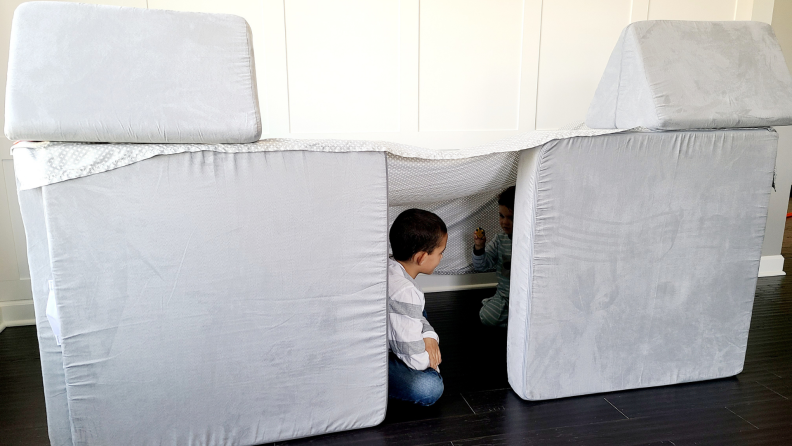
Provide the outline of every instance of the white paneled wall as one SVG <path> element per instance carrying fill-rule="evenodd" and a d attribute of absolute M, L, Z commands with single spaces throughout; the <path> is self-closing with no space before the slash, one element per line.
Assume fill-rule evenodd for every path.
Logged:
<path fill-rule="evenodd" d="M 596 1 L 557 0 L 544 2 L 542 17 L 541 44 L 539 70 L 536 129 L 554 129 L 574 121 L 583 121 L 609 57 L 622 29 L 630 23 L 631 0 L 600 0 Z"/>
<path fill-rule="evenodd" d="M 400 21 L 398 0 L 381 0 L 374 2 L 367 0 L 288 0 L 285 4 L 290 130 L 297 133 L 399 132 L 400 110 Z"/>
<path fill-rule="evenodd" d="M 232 13 L 246 18 L 253 33 L 264 137 L 335 138 L 387 140 L 433 148 L 450 149 L 476 145 L 530 130 L 556 128 L 583 119 L 608 58 L 622 28 L 632 21 L 653 19 L 714 20 L 759 20 L 772 22 L 774 0 L 289 0 L 99 0 L 92 3 L 204 12 Z M 23 230 L 16 198 L 9 141 L 0 137 L 0 302 L 30 299 Z M 0 5 L 0 77 L 4 85 L 12 12 L 21 1 L 1 0 Z M 792 20 L 782 21 L 781 26 L 792 27 Z"/>
<path fill-rule="evenodd" d="M 719 21 L 734 20 L 737 4 L 737 0 L 700 0 L 696 1 L 684 0 L 650 0 L 648 11 L 648 20 L 708 20 Z"/>
<path fill-rule="evenodd" d="M 519 125 L 524 5 L 523 0 L 504 0 L 496 2 L 489 0 L 422 0 L 420 4 L 419 85 L 419 129 L 423 131 L 518 130 Z M 526 68 L 535 70 L 535 61 L 529 61 Z"/>

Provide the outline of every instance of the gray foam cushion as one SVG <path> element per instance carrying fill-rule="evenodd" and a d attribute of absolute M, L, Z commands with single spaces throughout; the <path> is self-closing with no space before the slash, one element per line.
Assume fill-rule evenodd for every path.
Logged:
<path fill-rule="evenodd" d="M 641 21 L 631 24 L 624 29 L 609 60 L 588 112 L 586 123 L 591 128 L 622 128 L 681 129 L 755 127 L 792 124 L 792 80 L 779 45 L 770 25 L 754 22 Z"/>
<path fill-rule="evenodd" d="M 257 141 L 261 134 L 261 123 L 257 99 L 252 43 L 249 27 L 242 17 L 223 14 L 207 14 L 58 2 L 31 2 L 20 5 L 15 12 L 12 26 L 5 110 L 5 135 L 12 140 L 160 143 L 239 143 Z"/>
<path fill-rule="evenodd" d="M 257 444 L 379 424 L 385 415 L 387 395 L 386 294 L 387 229 L 387 192 L 385 156 L 382 152 L 348 153 L 295 152 L 237 153 L 198 152 L 156 157 L 118 169 L 25 192 L 23 203 L 36 288 L 51 273 L 61 319 L 63 340 L 61 357 L 45 318 L 37 317 L 41 342 L 46 348 L 42 363 L 48 402 L 49 423 L 57 428 L 53 444 L 67 444 L 63 429 L 70 427 L 74 445 L 141 444 Z"/>
<path fill-rule="evenodd" d="M 556 141 L 523 153 L 519 168 L 515 213 L 508 342 L 508 381 L 522 398 L 539 400 L 732 376 L 742 371 L 775 161 L 777 134 L 770 129 L 685 132 L 630 133 Z"/>

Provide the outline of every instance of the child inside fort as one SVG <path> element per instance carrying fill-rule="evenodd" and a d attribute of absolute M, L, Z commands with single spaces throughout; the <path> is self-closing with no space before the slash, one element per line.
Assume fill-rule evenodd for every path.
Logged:
<path fill-rule="evenodd" d="M 389 232 L 389 238 L 393 256 L 388 259 L 388 317 L 389 325 L 387 335 L 390 350 L 389 357 L 389 397 L 426 406 L 434 404 L 442 395 L 444 387 L 438 368 L 441 361 L 438 336 L 428 321 L 424 308 L 425 298 L 414 281 L 419 273 L 432 274 L 442 258 L 448 238 L 446 225 L 436 214 L 419 209 L 410 209 L 401 213 L 395 220 Z"/>
<path fill-rule="evenodd" d="M 473 266 L 475 271 L 482 272 L 496 268 L 497 288 L 494 296 L 482 300 L 482 307 L 479 313 L 480 319 L 484 325 L 491 326 L 506 327 L 508 320 L 510 279 L 515 188 L 512 186 L 503 191 L 498 197 L 499 223 L 503 232 L 496 235 L 494 239 L 487 243 L 487 239 L 482 229 L 474 232 Z"/>

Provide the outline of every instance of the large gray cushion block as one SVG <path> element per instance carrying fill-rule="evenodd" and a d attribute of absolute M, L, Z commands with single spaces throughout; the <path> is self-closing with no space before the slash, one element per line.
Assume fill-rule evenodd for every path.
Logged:
<path fill-rule="evenodd" d="M 756 127 L 792 124 L 792 80 L 779 45 L 770 25 L 757 22 L 642 21 L 631 24 L 624 29 L 609 60 L 588 112 L 586 123 L 591 128 L 621 128 L 682 129 Z"/>
<path fill-rule="evenodd" d="M 117 169 L 20 193 L 30 250 L 51 440 L 60 445 L 163 444 L 250 445 L 376 425 L 384 418 L 387 400 L 386 288 L 387 237 L 387 186 L 385 156 L 382 152 L 330 153 L 306 152 L 222 153 L 208 151 L 156 157 Z M 53 281 L 62 327 L 62 347 L 57 346 L 41 309 L 47 279 Z"/>
<path fill-rule="evenodd" d="M 12 25 L 5 109 L 5 135 L 12 140 L 160 143 L 240 143 L 257 141 L 261 134 L 261 123 L 257 99 L 251 31 L 243 18 L 224 14 L 208 14 L 57 2 L 28 2 L 16 8 Z"/>
<path fill-rule="evenodd" d="M 508 373 L 510 385 L 521 398 L 539 400 L 726 377 L 741 372 L 744 360 L 776 154 L 777 134 L 770 129 L 685 132 L 630 133 L 555 141 L 522 154 L 519 166 L 514 224 L 508 342 Z"/>

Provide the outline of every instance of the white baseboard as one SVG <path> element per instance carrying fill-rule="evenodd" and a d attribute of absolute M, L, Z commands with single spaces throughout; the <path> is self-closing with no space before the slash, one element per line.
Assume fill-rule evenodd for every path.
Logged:
<path fill-rule="evenodd" d="M 34 303 L 32 299 L 29 300 L 0 302 L 0 332 L 2 332 L 6 327 L 28 325 L 35 325 L 35 320 Z"/>
<path fill-rule="evenodd" d="M 786 274 L 783 270 L 784 262 L 784 257 L 781 255 L 776 255 L 772 256 L 762 256 L 760 260 L 760 265 L 759 270 L 758 277 L 781 276 Z"/>
<path fill-rule="evenodd" d="M 452 291 L 496 287 L 497 281 L 495 273 L 480 273 L 461 275 L 431 275 L 429 276 L 421 274 L 416 278 L 416 282 L 421 289 L 425 292 L 433 292 Z"/>

